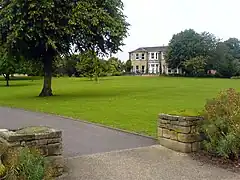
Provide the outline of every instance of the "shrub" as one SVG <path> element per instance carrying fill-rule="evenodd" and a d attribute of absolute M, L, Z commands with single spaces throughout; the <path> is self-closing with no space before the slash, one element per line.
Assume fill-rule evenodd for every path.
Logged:
<path fill-rule="evenodd" d="M 4 177 L 6 174 L 6 169 L 4 165 L 3 166 L 2 162 L 0 162 L 0 179 Z M 1 160 L 0 159 L 0 161 L 1 161 Z"/>
<path fill-rule="evenodd" d="M 240 79 L 240 76 L 234 76 L 232 77 L 230 78 L 232 79 Z"/>
<path fill-rule="evenodd" d="M 219 93 L 217 97 L 211 100 L 208 100 L 205 106 L 204 117 L 205 119 L 201 125 L 201 131 L 205 134 L 206 138 L 203 143 L 207 151 L 211 152 L 223 157 L 232 159 L 233 160 L 237 159 L 240 154 L 240 93 L 233 89 L 229 89 L 220 93 Z"/>
<path fill-rule="evenodd" d="M 48 163 L 38 150 L 34 149 L 30 149 L 26 147 L 27 148 L 23 148 L 16 150 L 11 150 L 7 152 L 7 159 L 5 159 L 7 163 L 5 164 L 7 171 L 6 179 L 17 179 L 32 180 L 36 180 L 51 179 L 51 171 L 49 166 L 48 168 Z"/>

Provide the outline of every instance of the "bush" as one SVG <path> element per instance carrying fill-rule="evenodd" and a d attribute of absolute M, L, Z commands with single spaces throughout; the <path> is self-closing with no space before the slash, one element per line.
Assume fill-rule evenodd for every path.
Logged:
<path fill-rule="evenodd" d="M 240 152 L 240 93 L 233 89 L 229 89 L 221 92 L 216 98 L 207 101 L 205 108 L 204 117 L 205 119 L 201 125 L 201 131 L 205 134 L 206 138 L 203 143 L 207 151 L 232 160 L 238 159 Z"/>
<path fill-rule="evenodd" d="M 34 149 L 24 148 L 21 149 L 8 151 L 7 154 L 7 158 L 5 155 L 5 158 L 6 164 L 4 164 L 6 167 L 7 171 L 5 179 L 15 179 L 34 180 L 44 180 L 51 179 L 52 172 L 51 171 L 49 166 L 48 168 L 48 163 L 38 150 Z"/>
<path fill-rule="evenodd" d="M 240 79 L 240 76 L 234 76 L 232 77 L 230 78 L 232 79 Z"/>

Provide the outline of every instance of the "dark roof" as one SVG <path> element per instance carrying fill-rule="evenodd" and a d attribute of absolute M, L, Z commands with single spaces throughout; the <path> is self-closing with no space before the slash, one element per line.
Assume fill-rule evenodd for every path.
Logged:
<path fill-rule="evenodd" d="M 130 53 L 133 52 L 139 51 L 150 52 L 160 52 L 161 51 L 166 52 L 168 47 L 169 46 L 156 46 L 154 47 L 141 47 L 135 50 L 130 52 Z"/>

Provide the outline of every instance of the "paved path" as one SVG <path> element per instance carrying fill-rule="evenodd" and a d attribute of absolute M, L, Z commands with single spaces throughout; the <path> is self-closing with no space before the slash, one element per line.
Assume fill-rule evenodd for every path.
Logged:
<path fill-rule="evenodd" d="M 48 126 L 59 129 L 63 131 L 64 153 L 65 157 L 72 157 L 85 154 L 90 154 L 102 152 L 106 152 L 116 150 L 126 149 L 131 148 L 142 147 L 156 144 L 155 140 L 148 138 L 105 128 L 90 124 L 79 121 L 75 121 L 70 119 L 60 117 L 41 113 L 37 113 L 16 109 L 4 108 L 0 107 L 0 128 L 7 128 L 11 129 L 15 128 L 19 128 L 27 126 L 34 126 L 39 125 Z"/>
<path fill-rule="evenodd" d="M 90 155 L 73 158 L 68 159 L 67 164 L 69 168 L 69 174 L 60 180 L 240 180 L 240 175 L 226 170 L 196 161 L 186 154 L 178 153 L 157 145 L 157 146 L 146 147 L 134 149 Z"/>

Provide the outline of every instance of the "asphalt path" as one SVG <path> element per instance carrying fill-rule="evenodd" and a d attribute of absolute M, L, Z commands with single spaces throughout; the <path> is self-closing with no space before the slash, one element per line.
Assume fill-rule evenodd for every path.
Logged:
<path fill-rule="evenodd" d="M 119 150 L 149 146 L 156 144 L 156 140 L 149 138 L 124 132 L 103 127 L 92 124 L 86 123 L 79 120 L 74 120 L 57 116 L 41 113 L 32 112 L 18 109 L 14 109 L 10 108 L 0 107 L 0 129 L 13 129 L 20 128 L 28 126 L 47 126 L 61 130 L 62 130 L 63 134 L 63 149 L 65 157 L 73 157 L 82 155 L 98 153 Z"/>

